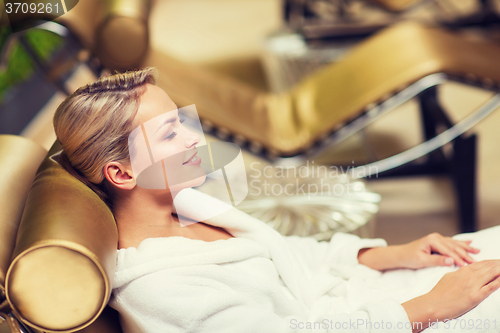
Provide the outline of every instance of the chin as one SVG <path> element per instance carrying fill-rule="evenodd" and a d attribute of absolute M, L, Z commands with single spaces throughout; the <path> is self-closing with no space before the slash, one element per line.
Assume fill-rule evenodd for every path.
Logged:
<path fill-rule="evenodd" d="M 170 191 L 175 192 L 179 192 L 184 189 L 188 188 L 197 187 L 201 185 L 205 182 L 206 178 L 206 174 L 205 174 L 198 177 L 183 183 L 175 185 L 170 187 Z"/>
<path fill-rule="evenodd" d="M 189 186 L 192 187 L 196 187 L 200 186 L 205 182 L 206 178 L 206 176 L 203 176 L 201 177 L 195 180 L 199 180 L 198 181 L 195 185 Z"/>

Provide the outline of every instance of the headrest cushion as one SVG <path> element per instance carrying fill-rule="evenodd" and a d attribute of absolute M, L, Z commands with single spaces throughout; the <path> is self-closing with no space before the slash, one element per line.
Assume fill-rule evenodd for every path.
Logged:
<path fill-rule="evenodd" d="M 59 153 L 53 148 L 40 167 L 30 190 L 18 233 L 12 263 L 6 275 L 6 294 L 12 308 L 22 321 L 35 328 L 46 331 L 64 331 L 80 329 L 88 325 L 97 318 L 107 303 L 110 295 L 116 260 L 116 253 L 118 236 L 115 222 L 112 213 L 106 205 L 92 190 L 68 173 L 58 162 Z"/>

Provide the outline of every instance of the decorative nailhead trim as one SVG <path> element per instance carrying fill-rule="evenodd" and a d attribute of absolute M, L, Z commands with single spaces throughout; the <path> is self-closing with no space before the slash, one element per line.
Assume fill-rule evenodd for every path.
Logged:
<path fill-rule="evenodd" d="M 223 140 L 227 140 L 229 138 L 230 134 L 230 133 L 227 129 L 223 128 L 217 128 L 216 133 L 217 137 L 218 137 Z"/>
<path fill-rule="evenodd" d="M 262 149 L 262 145 L 260 143 L 256 142 L 250 142 L 249 148 L 251 149 L 249 150 L 256 154 L 258 154 L 260 153 Z"/>
<path fill-rule="evenodd" d="M 201 122 L 203 130 L 208 131 L 206 132 L 211 132 L 213 129 L 214 128 L 213 123 L 208 120 L 201 120 Z"/>
<path fill-rule="evenodd" d="M 238 134 L 236 134 L 235 136 L 234 134 L 233 141 L 234 143 L 241 147 L 243 147 L 247 142 L 246 138 Z"/>

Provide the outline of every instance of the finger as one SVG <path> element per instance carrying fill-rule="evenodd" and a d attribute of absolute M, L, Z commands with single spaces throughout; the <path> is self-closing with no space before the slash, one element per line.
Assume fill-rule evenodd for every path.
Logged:
<path fill-rule="evenodd" d="M 466 265 L 465 261 L 454 251 L 449 247 L 441 243 L 439 243 L 433 245 L 433 250 L 434 250 L 440 254 L 446 256 L 453 258 L 454 262 L 460 267 L 462 267 Z"/>
<path fill-rule="evenodd" d="M 487 260 L 473 265 L 478 265 L 483 262 L 483 265 L 474 273 L 477 277 L 477 282 L 484 286 L 491 282 L 500 276 L 500 260 Z"/>
<path fill-rule="evenodd" d="M 458 244 L 463 247 L 466 251 L 473 253 L 479 253 L 480 251 L 480 249 L 470 246 L 471 240 L 461 241 L 456 240 L 452 240 L 453 242 Z"/>
<path fill-rule="evenodd" d="M 498 274 L 495 278 L 488 283 L 481 287 L 480 292 L 482 295 L 482 297 L 483 299 L 490 295 L 492 293 L 500 288 L 500 278 L 498 275 L 500 275 L 500 271 L 499 269 Z"/>
<path fill-rule="evenodd" d="M 475 260 L 467 253 L 472 253 L 476 254 L 480 251 L 468 245 L 463 241 L 458 241 L 451 239 L 450 240 L 447 245 L 461 257 L 465 262 L 469 264 L 475 262 Z"/>
<path fill-rule="evenodd" d="M 448 266 L 453 265 L 454 261 L 454 259 L 450 257 L 442 255 L 437 254 L 433 254 L 431 255 L 427 255 L 425 259 L 426 263 L 426 267 L 437 266 Z"/>
<path fill-rule="evenodd" d="M 493 269 L 495 269 L 495 267 L 500 266 L 500 260 L 498 259 L 488 259 L 490 260 L 486 260 L 478 261 L 469 266 L 471 267 L 470 268 L 478 271 L 482 269 L 483 274 L 485 274 Z"/>
<path fill-rule="evenodd" d="M 457 247 L 454 250 L 464 261 L 470 264 L 471 263 L 472 263 L 476 261 L 471 257 L 468 254 L 463 248 Z"/>

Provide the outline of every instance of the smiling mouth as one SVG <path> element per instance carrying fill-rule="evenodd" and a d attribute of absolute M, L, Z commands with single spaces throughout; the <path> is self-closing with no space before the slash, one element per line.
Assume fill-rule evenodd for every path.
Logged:
<path fill-rule="evenodd" d="M 195 162 L 197 158 L 197 149 L 195 152 L 189 159 L 182 163 L 182 165 L 189 164 L 187 163 Z"/>

